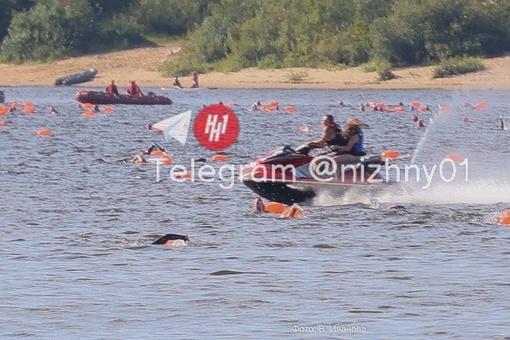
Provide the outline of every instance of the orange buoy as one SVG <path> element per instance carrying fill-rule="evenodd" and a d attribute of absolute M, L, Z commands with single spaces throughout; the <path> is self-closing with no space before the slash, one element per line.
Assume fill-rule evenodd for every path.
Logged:
<path fill-rule="evenodd" d="M 464 157 L 459 154 L 454 153 L 450 153 L 445 156 L 446 159 L 449 159 L 456 163 L 458 163 L 464 160 Z"/>
<path fill-rule="evenodd" d="M 41 130 L 37 130 L 36 133 L 39 136 L 53 136 L 53 134 L 50 130 L 44 129 L 39 129 Z"/>
<path fill-rule="evenodd" d="M 487 103 L 485 102 L 478 102 L 480 103 L 476 103 L 474 106 L 474 108 L 479 109 L 484 109 L 487 105 Z"/>
<path fill-rule="evenodd" d="M 191 173 L 190 173 L 186 171 L 185 172 L 174 174 L 174 178 L 179 179 L 191 179 L 192 177 Z"/>
<path fill-rule="evenodd" d="M 225 161 L 229 160 L 229 156 L 225 154 L 216 154 L 211 157 L 211 160 L 216 162 L 217 161 Z"/>
<path fill-rule="evenodd" d="M 285 106 L 284 109 L 286 112 L 296 112 L 296 108 L 294 106 L 288 105 L 290 106 Z"/>
<path fill-rule="evenodd" d="M 11 107 L 13 108 L 17 108 L 21 106 L 22 105 L 18 102 L 13 102 L 12 104 L 11 102 Z"/>
<path fill-rule="evenodd" d="M 105 106 L 100 110 L 105 113 L 109 113 L 113 112 L 113 108 L 112 108 L 109 106 Z"/>
<path fill-rule="evenodd" d="M 510 226 L 510 209 L 509 209 L 500 213 L 499 217 L 498 218 L 498 223 L 499 225 Z"/>
<path fill-rule="evenodd" d="M 94 104 L 88 103 L 83 103 L 85 104 L 81 104 L 82 109 L 83 108 L 90 109 L 94 107 Z"/>
<path fill-rule="evenodd" d="M 281 213 L 285 210 L 285 206 L 283 203 L 275 202 L 269 202 L 265 204 L 264 205 L 264 209 L 266 212 L 275 213 Z"/>
<path fill-rule="evenodd" d="M 263 105 L 262 107 L 261 105 L 261 110 L 269 112 L 275 111 L 276 110 L 276 106 L 268 105 Z"/>
<path fill-rule="evenodd" d="M 397 151 L 393 150 L 386 150 L 382 152 L 381 155 L 382 158 L 395 159 L 399 157 L 399 153 Z"/>
<path fill-rule="evenodd" d="M 426 107 L 424 107 L 422 106 L 417 109 L 421 112 L 426 112 L 430 110 Z"/>
<path fill-rule="evenodd" d="M 277 101 L 270 101 L 269 105 L 271 106 L 275 106 L 273 107 L 279 106 L 279 102 Z"/>
<path fill-rule="evenodd" d="M 5 121 L 0 121 L 0 127 L 4 127 L 8 125 L 7 124 Z"/>
<path fill-rule="evenodd" d="M 35 107 L 31 106 L 26 106 L 24 107 L 22 112 L 26 114 L 31 114 L 35 112 Z"/>
<path fill-rule="evenodd" d="M 32 102 L 26 102 L 22 105 L 24 105 L 24 107 L 35 107 L 34 103 Z"/>
<path fill-rule="evenodd" d="M 151 156 L 157 157 L 161 157 L 166 154 L 161 150 L 152 150 L 150 153 Z"/>
<path fill-rule="evenodd" d="M 82 116 L 86 118 L 92 118 L 96 116 L 95 112 L 87 110 L 88 111 L 83 112 Z"/>
<path fill-rule="evenodd" d="M 415 108 L 417 108 L 421 107 L 421 104 L 419 102 L 415 101 L 413 102 L 411 102 L 410 105 Z"/>
<path fill-rule="evenodd" d="M 169 165 L 173 164 L 173 158 L 169 155 L 165 153 L 161 156 L 160 157 L 165 165 Z"/>
<path fill-rule="evenodd" d="M 449 107 L 448 106 L 444 106 L 438 105 L 439 111 L 441 112 L 445 112 L 449 111 Z"/>

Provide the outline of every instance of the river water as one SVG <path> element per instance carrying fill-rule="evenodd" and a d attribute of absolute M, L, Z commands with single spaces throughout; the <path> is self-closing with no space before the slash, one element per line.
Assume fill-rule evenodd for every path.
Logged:
<path fill-rule="evenodd" d="M 245 339 L 326 337 L 331 338 L 502 338 L 510 335 L 509 228 L 496 225 L 495 215 L 510 206 L 510 132 L 499 130 L 499 116 L 508 112 L 508 91 L 438 91 L 183 90 L 143 89 L 171 95 L 174 105 L 157 107 L 114 106 L 114 112 L 85 119 L 73 98 L 77 88 L 21 87 L 5 89 L 7 102 L 33 101 L 38 108 L 35 114 L 22 114 L 19 110 L 0 118 L 9 124 L 0 128 L 0 177 L 3 195 L 0 201 L 0 338 L 184 339 L 219 338 Z M 213 153 L 201 147 L 191 132 L 185 147 L 175 141 L 165 142 L 162 135 L 143 126 L 191 109 L 195 117 L 201 105 L 220 101 L 239 104 L 233 108 L 240 121 L 240 139 L 228 150 L 232 164 L 240 165 L 283 144 L 295 145 L 319 136 L 321 115 L 332 113 L 338 122 L 355 115 L 373 126 L 365 131 L 367 149 L 374 154 L 390 148 L 410 157 L 425 171 L 439 164 L 446 154 L 457 153 L 469 160 L 469 167 L 457 165 L 455 179 L 448 183 L 436 175 L 431 183 L 411 181 L 374 196 L 350 195 L 341 198 L 319 197 L 299 219 L 283 220 L 272 214 L 254 214 L 251 209 L 255 194 L 236 180 L 230 189 L 222 189 L 220 181 L 176 183 L 167 176 L 168 168 L 160 168 L 162 180 L 156 181 L 155 165 L 132 165 L 125 161 L 154 142 L 164 145 L 177 163 L 186 167 L 194 157 L 210 158 Z M 373 101 L 389 104 L 417 102 L 430 105 L 431 112 L 358 112 L 356 103 Z M 188 235 L 191 240 L 189 247 L 150 246 L 151 241 L 168 232 Z M 250 111 L 248 107 L 255 101 L 280 101 L 280 106 L 295 105 L 296 113 Z M 417 129 L 410 117 L 414 113 L 425 120 L 426 129 Z M 54 137 L 37 137 L 35 131 L 44 128 L 53 131 Z M 299 133 L 300 124 L 313 125 L 315 132 Z M 405 212 L 385 209 L 393 204 L 405 205 Z M 473 109 L 472 104 L 487 101 L 486 109 Z M 56 105 L 59 115 L 49 115 L 49 105 Z M 409 164 L 409 157 L 396 162 L 402 169 Z M 438 105 L 450 106 L 448 112 L 438 113 Z M 446 175 L 452 176 L 453 166 L 446 163 Z M 339 99 L 355 108 L 336 106 Z M 474 119 L 474 123 L 463 123 L 464 116 Z M 396 178 L 398 170 L 388 175 Z"/>

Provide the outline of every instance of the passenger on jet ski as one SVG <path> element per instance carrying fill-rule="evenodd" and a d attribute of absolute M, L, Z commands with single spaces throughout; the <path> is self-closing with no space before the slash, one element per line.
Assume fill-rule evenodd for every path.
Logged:
<path fill-rule="evenodd" d="M 336 146 L 338 145 L 331 146 L 333 153 L 329 154 L 334 157 L 333 158 L 338 164 L 345 163 L 356 163 L 360 161 L 360 157 L 366 155 L 363 149 L 364 136 L 363 131 L 361 127 L 368 127 L 368 125 L 360 120 L 355 118 L 349 118 L 346 122 L 345 134 L 348 139 L 347 144 L 343 146 Z"/>
<path fill-rule="evenodd" d="M 347 144 L 347 140 L 342 134 L 342 130 L 338 124 L 334 122 L 334 119 L 332 115 L 324 115 L 321 122 L 323 126 L 322 134 L 320 139 L 311 141 L 296 150 L 301 153 L 306 154 L 312 149 L 317 148 L 321 148 L 325 146 L 341 146 Z"/>

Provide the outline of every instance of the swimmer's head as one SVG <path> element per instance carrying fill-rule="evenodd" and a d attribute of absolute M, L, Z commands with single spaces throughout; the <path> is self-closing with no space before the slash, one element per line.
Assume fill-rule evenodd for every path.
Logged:
<path fill-rule="evenodd" d="M 189 241 L 189 239 L 187 235 L 172 234 L 166 234 L 158 239 L 151 244 L 156 245 L 162 245 L 181 246 L 186 246 Z"/>
<path fill-rule="evenodd" d="M 254 201 L 254 210 L 258 212 L 262 212 L 265 211 L 264 205 L 262 199 L 259 197 L 257 197 Z"/>

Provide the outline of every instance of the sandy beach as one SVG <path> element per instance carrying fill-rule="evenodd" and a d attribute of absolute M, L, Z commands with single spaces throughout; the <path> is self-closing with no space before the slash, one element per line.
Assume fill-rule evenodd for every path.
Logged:
<path fill-rule="evenodd" d="M 507 56 L 482 60 L 487 69 L 480 72 L 440 79 L 431 79 L 433 67 L 413 67 L 394 70 L 395 79 L 387 81 L 378 81 L 376 72 L 365 72 L 358 67 L 341 70 L 310 69 L 306 68 L 269 70 L 261 70 L 254 68 L 228 73 L 214 72 L 200 75 L 200 86 L 215 88 L 238 88 L 319 89 L 472 89 L 501 89 L 510 90 L 510 55 Z M 94 87 L 105 87 L 113 78 L 121 88 L 127 87 L 129 81 L 135 79 L 141 87 L 170 87 L 173 79 L 162 75 L 159 69 L 163 61 L 172 58 L 177 58 L 178 54 L 171 54 L 180 47 L 176 44 L 166 44 L 161 46 L 132 49 L 124 51 L 78 57 L 45 64 L 29 63 L 18 65 L 0 64 L 0 87 L 17 86 L 53 86 L 55 79 L 69 74 L 78 73 L 90 68 L 95 68 L 100 71 L 94 80 L 74 86 L 81 88 Z M 192 85 L 191 77 L 180 77 L 182 85 L 186 87 Z M 291 74 L 301 74 L 304 78 L 298 82 L 291 82 Z"/>

